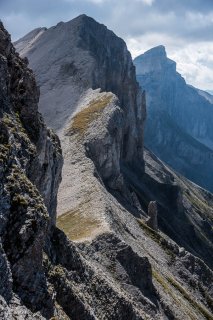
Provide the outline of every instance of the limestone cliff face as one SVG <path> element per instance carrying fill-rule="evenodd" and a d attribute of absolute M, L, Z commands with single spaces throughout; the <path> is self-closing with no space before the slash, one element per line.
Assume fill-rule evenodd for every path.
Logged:
<path fill-rule="evenodd" d="M 29 55 L 30 63 L 36 72 L 41 86 L 41 99 L 40 108 L 49 122 L 58 130 L 64 155 L 63 180 L 60 189 L 57 225 L 60 229 L 45 223 L 46 236 L 41 247 L 44 252 L 43 256 L 37 254 L 37 269 L 43 275 L 32 279 L 32 291 L 24 296 L 21 305 L 7 304 L 3 316 L 7 320 L 7 312 L 13 313 L 21 310 L 22 320 L 24 312 L 32 319 L 52 318 L 81 320 L 92 319 L 126 320 L 131 319 L 211 319 L 212 272 L 207 263 L 211 268 L 212 258 L 211 225 L 213 199 L 212 195 L 198 188 L 182 177 L 179 177 L 149 152 L 145 152 L 145 165 L 141 156 L 143 141 L 136 142 L 143 127 L 145 101 L 137 90 L 131 59 L 123 42 L 104 27 L 88 17 L 82 16 L 68 23 L 60 23 L 56 27 L 34 31 Z M 146 225 L 151 201 L 156 201 L 157 212 L 155 216 L 155 230 Z M 3 280 L 11 277 L 7 256 L 2 254 L 1 262 L 8 271 L 1 275 Z M 12 235 L 7 235 L 6 239 L 11 243 L 10 248 L 14 242 Z M 20 293 L 21 283 L 13 287 L 15 292 Z M 23 221 L 22 230 L 27 230 L 29 223 Z M 29 253 L 32 262 L 35 258 L 34 251 Z M 117 60 L 121 54 L 124 60 L 113 61 L 115 55 Z M 106 64 L 109 68 L 99 67 L 101 63 Z M 28 241 L 20 243 L 21 250 Z M 25 44 L 29 41 L 29 37 L 21 42 Z M 32 278 L 30 274 L 22 282 Z M 9 218 L 9 222 L 13 227 L 13 220 Z M 127 82 L 132 90 L 125 87 Z M 43 278 L 42 289 L 39 281 Z M 108 81 L 107 77 L 111 77 L 111 85 Z M 40 221 L 35 214 L 35 221 Z M 31 294 L 36 298 L 31 300 Z M 38 237 L 38 243 L 42 243 Z"/>
<path fill-rule="evenodd" d="M 39 92 L 33 74 L 27 67 L 26 61 L 22 60 L 15 51 L 11 43 L 9 34 L 0 23 L 0 148 L 0 236 L 1 258 L 0 289 L 2 318 L 4 319 L 4 309 L 6 315 L 7 305 L 14 303 L 20 304 L 19 299 L 26 305 L 30 305 L 33 310 L 50 308 L 49 302 L 50 298 L 47 288 L 44 271 L 42 264 L 42 252 L 49 223 L 55 224 L 57 193 L 61 177 L 62 158 L 59 140 L 55 134 L 46 127 L 41 116 L 37 110 Z M 12 313 L 8 311 L 8 318 L 12 318 Z M 13 301 L 17 294 L 17 302 Z M 26 312 L 20 308 L 20 312 Z"/>
<path fill-rule="evenodd" d="M 79 99 L 80 94 L 84 93 L 86 89 L 90 88 L 95 89 L 99 88 L 103 91 L 108 91 L 113 93 L 118 97 L 120 105 L 124 113 L 124 117 L 121 152 L 121 157 L 124 161 L 131 162 L 142 161 L 143 157 L 143 131 L 145 115 L 145 98 L 136 80 L 135 71 L 130 54 L 124 41 L 116 36 L 113 32 L 107 29 L 104 25 L 98 24 L 94 19 L 90 18 L 85 15 L 82 15 L 66 23 L 62 22 L 51 28 L 41 32 L 38 37 L 37 29 L 15 43 L 16 46 L 22 56 L 28 57 L 30 66 L 35 72 L 38 82 L 41 87 L 41 98 L 39 107 L 44 117 L 48 124 L 59 132 L 66 125 L 67 121 L 75 110 Z"/>
<path fill-rule="evenodd" d="M 212 277 L 212 273 L 202 259 L 211 267 L 212 260 L 211 223 L 213 198 L 211 194 L 198 188 L 182 177 L 178 176 L 147 151 L 145 153 L 145 171 L 126 166 L 114 161 L 119 153 L 119 142 L 113 134 L 116 127 L 122 128 L 123 114 L 117 98 L 113 94 L 94 91 L 86 95 L 70 124 L 66 137 L 61 144 L 69 146 L 69 154 L 67 149 L 66 172 L 70 172 L 60 196 L 67 205 L 63 207 L 64 213 L 58 217 L 58 227 L 64 230 L 68 237 L 75 242 L 80 259 L 75 259 L 70 245 L 62 257 L 59 253 L 65 250 L 63 244 L 65 239 L 57 230 L 52 239 L 54 255 L 48 254 L 53 264 L 61 267 L 61 269 L 49 267 L 50 279 L 57 293 L 58 300 L 69 317 L 77 319 L 73 306 L 77 307 L 79 319 L 123 319 L 158 319 L 162 318 L 169 319 L 194 318 L 203 319 L 210 316 L 210 305 L 203 301 L 202 288 L 207 294 L 207 298 L 211 296 L 212 286 L 208 284 Z M 149 205 L 152 200 L 157 201 L 159 230 L 152 230 L 146 223 Z M 121 171 L 120 178 L 107 180 L 113 168 Z M 200 303 L 193 307 L 192 292 Z M 103 295 L 107 298 L 107 302 L 101 301 Z M 72 202 L 66 199 L 72 195 Z M 80 283 L 83 295 L 78 289 Z M 67 294 L 63 296 L 63 287 Z M 196 316 L 199 305 L 200 310 Z M 77 271 L 78 277 L 74 277 Z M 72 297 L 72 303 L 68 297 Z"/>
<path fill-rule="evenodd" d="M 134 60 L 138 81 L 146 91 L 148 115 L 145 130 L 145 144 L 150 149 L 165 162 L 182 174 L 199 185 L 211 191 L 213 190 L 213 178 L 212 174 L 213 170 L 212 158 L 213 154 L 213 132 L 212 128 L 213 114 L 212 102 L 208 95 L 186 84 L 185 80 L 181 76 L 176 70 L 176 63 L 167 58 L 165 49 L 162 45 L 148 51 Z"/>
<path fill-rule="evenodd" d="M 130 165 L 143 171 L 144 167 L 143 156 L 143 141 L 144 121 L 146 116 L 145 103 L 145 97 L 136 80 L 135 71 L 130 54 L 124 41 L 116 36 L 113 32 L 86 15 L 82 15 L 66 23 L 60 23 L 49 29 L 37 29 L 14 43 L 21 54 L 29 59 L 29 64 L 34 71 L 41 90 L 41 96 L 39 108 L 48 124 L 57 131 L 62 142 L 65 161 L 62 184 L 60 190 L 58 212 L 63 214 L 71 201 L 69 194 L 73 187 L 68 172 L 70 172 L 69 166 L 70 148 L 67 136 L 67 129 L 70 125 L 72 116 L 80 110 L 84 101 L 91 108 L 91 112 L 97 112 L 97 108 L 104 109 L 104 105 L 108 105 L 107 101 L 108 97 L 103 96 L 103 101 L 99 103 L 99 95 L 93 94 L 91 90 L 99 90 L 103 92 L 111 92 L 117 97 L 119 108 L 114 114 L 113 119 L 110 123 L 104 144 L 100 134 L 100 143 L 97 148 L 98 133 L 94 130 L 94 140 L 88 142 L 90 150 L 88 154 L 96 161 L 104 182 L 111 188 L 121 190 L 123 183 L 122 166 Z"/>
<path fill-rule="evenodd" d="M 122 110 L 124 110 L 124 127 L 122 140 L 123 148 L 122 159 L 132 163 L 138 159 L 141 162 L 143 158 L 143 129 L 145 117 L 145 97 L 139 87 L 135 75 L 135 68 L 132 62 L 131 56 L 124 41 L 116 36 L 113 32 L 108 30 L 105 26 L 99 25 L 92 19 L 82 15 L 81 19 L 77 18 L 81 27 L 79 34 L 80 39 L 79 43 L 79 47 L 88 51 L 93 58 L 94 62 L 94 66 L 92 69 L 92 81 L 89 87 L 96 88 L 101 88 L 101 91 L 112 92 L 118 97 Z"/>

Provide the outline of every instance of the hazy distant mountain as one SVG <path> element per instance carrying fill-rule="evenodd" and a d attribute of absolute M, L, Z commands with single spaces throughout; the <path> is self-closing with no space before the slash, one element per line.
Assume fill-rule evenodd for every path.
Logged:
<path fill-rule="evenodd" d="M 204 92 L 207 92 L 211 95 L 213 95 L 213 90 L 207 90 Z"/>
<path fill-rule="evenodd" d="M 212 104 L 213 104 L 213 92 L 209 91 L 209 92 L 199 89 L 197 89 L 197 92 L 206 99 Z"/>
<path fill-rule="evenodd" d="M 142 87 L 146 90 L 147 110 L 147 119 L 145 129 L 145 145 L 153 151 L 157 156 L 183 175 L 206 189 L 213 191 L 213 103 L 213 96 L 206 92 L 187 85 L 185 81 L 176 70 L 176 63 L 168 58 L 167 58 L 165 49 L 162 45 L 149 50 L 135 59 L 134 62 L 136 69 L 137 78 Z"/>

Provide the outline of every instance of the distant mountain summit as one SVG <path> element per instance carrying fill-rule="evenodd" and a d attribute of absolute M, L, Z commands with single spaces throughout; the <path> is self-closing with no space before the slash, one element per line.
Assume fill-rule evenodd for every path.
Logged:
<path fill-rule="evenodd" d="M 160 46 L 155 47 L 147 51 L 142 55 L 141 55 L 134 60 L 134 62 L 137 68 L 137 74 L 139 75 L 143 75 L 147 73 L 149 73 L 153 71 L 155 72 L 164 70 L 166 68 L 170 69 L 175 72 L 176 70 L 176 63 L 173 61 L 167 58 L 166 51 L 164 46 L 160 45 Z"/>
<path fill-rule="evenodd" d="M 213 192 L 213 129 L 212 125 L 213 121 L 213 110 L 212 97 L 209 93 L 195 88 L 187 84 L 183 78 L 176 70 L 176 63 L 168 58 L 164 46 L 158 46 L 137 57 L 134 61 L 138 81 L 146 91 L 147 109 L 147 119 L 145 129 L 145 145 L 150 149 L 161 159 L 182 174 L 199 185 Z"/>

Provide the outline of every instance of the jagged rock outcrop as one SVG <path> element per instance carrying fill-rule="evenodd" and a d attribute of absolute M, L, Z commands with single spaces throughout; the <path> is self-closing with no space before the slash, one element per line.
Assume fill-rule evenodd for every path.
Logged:
<path fill-rule="evenodd" d="M 150 201 L 149 205 L 148 206 L 148 214 L 149 218 L 147 219 L 146 224 L 151 228 L 157 231 L 158 229 L 158 219 L 157 221 L 158 211 L 157 202 L 155 201 Z"/>
<path fill-rule="evenodd" d="M 39 93 L 33 74 L 27 67 L 26 63 L 20 58 L 11 44 L 10 36 L 0 23 L 0 144 L 0 243 L 1 249 L 0 256 L 1 266 L 0 279 L 1 311 L 1 319 L 14 319 L 16 312 L 19 319 L 24 319 L 27 312 L 22 305 L 30 306 L 32 311 L 42 310 L 47 313 L 51 306 L 44 270 L 42 264 L 42 253 L 47 231 L 50 223 L 55 223 L 57 194 L 58 188 L 61 178 L 62 158 L 59 140 L 51 130 L 47 129 L 40 114 L 38 113 L 37 108 Z M 17 305 L 17 310 L 10 311 L 8 305 Z M 20 311 L 18 309 L 20 303 Z"/>
<path fill-rule="evenodd" d="M 86 16 L 81 16 L 72 22 L 35 33 L 37 38 L 30 41 L 33 55 L 33 47 L 37 52 L 33 59 L 29 57 L 29 63 L 35 70 L 47 55 L 52 62 L 50 70 L 61 70 L 61 65 L 71 56 L 72 62 L 68 69 L 70 73 L 64 79 L 57 71 L 52 79 L 53 90 L 49 91 L 46 86 L 51 85 L 47 76 L 45 86 L 40 82 L 42 95 L 40 108 L 44 97 L 49 104 L 43 109 L 44 115 L 49 110 L 49 120 L 59 132 L 65 160 L 61 189 L 59 193 L 60 213 L 65 213 L 58 217 L 57 224 L 66 234 L 43 219 L 44 215 L 33 209 L 27 215 L 32 213 L 31 220 L 37 222 L 44 221 L 45 238 L 43 233 L 36 234 L 39 245 L 36 257 L 33 250 L 28 252 L 31 257 L 31 264 L 36 260 L 37 271 L 36 276 L 40 272 L 45 283 L 44 287 L 40 288 L 40 276 L 33 279 L 34 274 L 29 278 L 32 290 L 19 304 L 14 301 L 4 305 L 4 317 L 15 313 L 20 306 L 22 317 L 46 319 L 53 317 L 60 319 L 121 319 L 211 319 L 212 271 L 207 265 L 211 266 L 212 245 L 211 241 L 212 195 L 198 188 L 183 178 L 176 175 L 149 152 L 145 152 L 145 165 L 141 156 L 143 143 L 142 138 L 145 101 L 136 83 L 131 58 L 123 41 L 105 28 Z M 146 225 L 149 201 L 157 201 L 159 208 L 158 220 L 159 228 L 158 233 Z M 8 271 L 4 273 L 3 281 L 8 278 L 12 279 L 7 260 L 7 251 L 0 261 Z M 27 290 L 16 283 L 14 300 L 22 295 L 21 289 Z M 11 247 L 16 241 L 11 234 L 7 233 L 5 238 Z M 22 230 L 28 230 L 29 223 L 25 220 L 18 220 Z M 70 101 L 71 96 L 59 94 L 63 89 L 76 94 Z M 51 113 L 52 102 L 55 98 L 55 90 L 62 100 L 57 100 Z M 46 66 L 36 77 L 49 75 Z M 21 251 L 29 241 L 17 242 Z M 101 63 L 106 64 L 107 70 L 96 67 Z M 13 219 L 9 218 L 8 223 L 14 228 Z M 13 218 L 18 216 L 9 208 Z M 37 175 L 43 174 L 39 166 Z M 28 278 L 26 272 L 26 278 L 22 278 L 25 284 Z M 35 300 L 29 299 L 33 295 L 37 296 Z M 70 34 L 71 44 L 66 39 Z M 54 122 L 57 113 L 59 122 Z M 81 71 L 75 71 L 76 64 Z M 114 55 L 120 59 L 113 61 Z M 111 82 L 106 79 L 112 75 Z M 57 60 L 53 59 L 57 52 Z M 70 25 L 76 32 L 70 30 Z M 43 248 L 43 257 L 40 253 Z M 119 83 L 117 79 L 124 80 Z"/>
<path fill-rule="evenodd" d="M 99 88 L 104 92 L 111 92 L 116 95 L 120 109 L 117 109 L 114 122 L 110 122 L 108 130 L 108 137 L 105 137 L 105 144 L 96 148 L 98 140 L 98 133 L 94 131 L 95 144 L 88 142 L 91 156 L 97 157 L 96 152 L 103 154 L 104 158 L 100 160 L 98 166 L 102 166 L 102 176 L 113 189 L 122 189 L 121 162 L 139 167 L 143 171 L 143 132 L 145 116 L 145 98 L 136 80 L 135 71 L 130 54 L 127 49 L 125 42 L 104 26 L 85 15 L 82 15 L 66 23 L 61 22 L 54 27 L 47 29 L 36 29 L 15 43 L 21 55 L 26 56 L 29 60 L 30 67 L 34 70 L 38 83 L 41 88 L 41 96 L 39 108 L 48 124 L 57 131 L 63 144 L 65 163 L 63 171 L 63 177 L 59 199 L 58 211 L 63 214 L 71 204 L 65 205 L 70 198 L 69 194 L 72 192 L 73 186 L 68 174 L 69 168 L 69 151 L 70 147 L 66 133 L 71 121 L 72 115 L 81 109 L 83 103 L 87 104 L 90 108 L 89 112 L 97 112 L 103 110 L 107 103 L 108 96 L 101 104 L 95 92 L 92 93 L 91 89 Z M 109 150 L 108 155 L 104 154 L 105 150 Z M 99 139 L 102 144 L 103 139 Z"/>
<path fill-rule="evenodd" d="M 142 87 L 146 90 L 146 95 L 148 114 L 145 129 L 145 145 L 151 150 L 163 161 L 164 161 L 177 171 L 200 186 L 212 192 L 213 190 L 213 165 L 212 161 L 213 147 L 213 132 L 212 128 L 213 112 L 211 95 L 186 84 L 185 80 L 181 76 L 176 70 L 176 63 L 168 58 L 167 58 L 165 49 L 162 45 L 149 50 L 143 54 L 134 59 L 134 63 L 136 67 L 137 78 Z"/>
<path fill-rule="evenodd" d="M 123 158 L 129 162 L 137 160 L 134 156 L 138 156 L 141 162 L 143 158 L 143 123 L 145 115 L 145 100 L 136 80 L 135 71 L 130 54 L 127 49 L 125 42 L 108 29 L 103 25 L 98 25 L 94 19 L 90 18 L 85 15 L 82 15 L 66 23 L 60 22 L 54 27 L 47 29 L 43 28 L 34 30 L 24 37 L 16 42 L 15 45 L 22 56 L 28 57 L 30 64 L 36 75 L 38 83 L 41 87 L 41 97 L 39 107 L 48 125 L 59 132 L 64 126 L 71 114 L 75 111 L 79 95 L 89 88 L 95 89 L 99 88 L 103 91 L 111 91 L 118 97 L 126 119 L 123 135 L 125 135 L 123 150 Z"/>

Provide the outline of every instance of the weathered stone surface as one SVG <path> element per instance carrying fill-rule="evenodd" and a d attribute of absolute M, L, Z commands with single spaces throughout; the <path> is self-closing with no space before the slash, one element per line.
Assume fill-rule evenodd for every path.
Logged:
<path fill-rule="evenodd" d="M 32 71 L 28 69 L 25 63 L 18 55 L 11 44 L 10 36 L 0 23 L 0 98 L 1 102 L 0 107 L 0 244 L 1 248 L 0 257 L 0 293 L 6 304 L 8 311 L 15 293 L 22 302 L 17 313 L 20 319 L 25 319 L 30 313 L 27 309 L 23 310 L 22 303 L 34 312 L 38 310 L 46 315 L 51 314 L 51 299 L 48 289 L 42 262 L 42 253 L 49 222 L 55 223 L 57 190 L 61 179 L 62 158 L 59 140 L 45 125 L 42 118 L 37 109 L 39 94 Z M 12 309 L 8 318 L 15 316 Z M 2 319 L 7 318 L 5 314 Z M 23 313 L 23 317 L 19 314 Z"/>
<path fill-rule="evenodd" d="M 132 304 L 132 299 L 139 294 L 141 295 L 141 300 L 152 309 L 155 308 L 151 302 L 143 296 L 140 292 L 125 288 L 125 284 L 132 284 L 138 286 L 146 295 L 151 294 L 155 294 L 151 279 L 151 270 L 149 262 L 146 258 L 142 259 L 117 238 L 113 235 L 107 234 L 96 239 L 91 245 L 81 248 L 82 254 L 77 250 L 74 245 L 69 242 L 60 230 L 55 229 L 53 234 L 51 251 L 53 255 L 49 254 L 52 264 L 47 264 L 48 268 L 48 276 L 57 293 L 57 300 L 71 319 L 99 319 L 103 318 L 110 319 L 125 319 L 129 317 L 131 319 L 144 319 L 143 314 L 145 313 L 137 306 Z M 121 278 L 117 281 L 123 283 L 123 290 L 119 289 L 114 279 L 109 277 L 109 273 L 113 272 L 116 261 L 119 264 L 117 274 Z M 138 271 L 143 273 L 143 281 L 137 282 Z M 102 260 L 94 261 L 93 254 L 96 258 L 96 253 L 102 255 Z M 132 264 L 127 259 L 129 253 L 134 260 Z M 110 269 L 108 272 L 102 268 L 105 266 Z M 118 248 L 109 246 L 111 244 L 118 245 Z M 59 253 L 65 249 L 64 256 Z M 135 264 L 136 260 L 139 263 Z M 119 265 L 121 269 L 119 272 Z"/>
<path fill-rule="evenodd" d="M 121 146 L 122 157 L 125 161 L 132 162 L 142 161 L 143 157 L 143 124 L 145 117 L 145 97 L 136 80 L 135 71 L 130 54 L 124 41 L 116 36 L 113 32 L 109 30 L 103 25 L 98 23 L 93 19 L 84 15 L 82 15 L 66 23 L 61 22 L 54 27 L 43 31 L 37 36 L 38 29 L 37 29 L 16 42 L 15 45 L 22 56 L 28 56 L 30 67 L 34 70 L 38 82 L 41 87 L 41 96 L 39 107 L 48 125 L 60 132 L 65 126 L 68 119 L 75 110 L 78 103 L 79 97 L 86 89 L 90 88 L 94 89 L 101 88 L 102 91 L 111 92 L 117 96 L 124 114 L 125 123 L 122 130 L 123 142 Z M 61 98 L 59 103 L 58 99 L 59 95 Z M 63 95 L 62 92 L 62 82 L 63 84 Z M 31 40 L 33 44 L 29 46 Z"/>
<path fill-rule="evenodd" d="M 28 138 L 24 143 L 20 137 L 23 127 L 21 118 L 19 125 L 12 111 L 12 119 L 16 126 L 17 136 L 12 135 L 8 122 L 2 126 L 3 144 L 11 143 L 16 156 L 11 160 L 9 151 L 5 150 L 0 182 L 2 217 L 1 232 L 3 238 L 2 265 L 12 271 L 1 275 L 3 281 L 12 281 L 12 298 L 8 303 L 4 298 L 10 299 L 11 285 L 8 292 L 2 291 L 3 317 L 38 319 L 54 317 L 60 319 L 106 319 L 110 320 L 145 319 L 211 319 L 209 299 L 211 295 L 211 287 L 205 280 L 211 283 L 212 273 L 202 260 L 192 255 L 200 255 L 210 266 L 211 260 L 210 224 L 212 196 L 171 171 L 152 155 L 145 152 L 146 166 L 141 156 L 143 141 L 138 142 L 139 134 L 143 128 L 144 110 L 145 101 L 140 94 L 138 104 L 136 100 L 138 91 L 131 60 L 124 43 L 104 27 L 87 17 L 82 16 L 68 24 L 60 23 L 56 28 L 37 30 L 34 34 L 43 50 L 39 53 L 36 49 L 38 60 L 45 54 L 50 58 L 53 74 L 56 67 L 60 74 L 61 84 L 69 82 L 70 92 L 74 92 L 78 86 L 77 97 L 72 98 L 76 112 L 70 120 L 69 101 L 66 101 L 66 125 L 62 120 L 60 136 L 65 157 L 64 183 L 60 195 L 65 214 L 59 217 L 61 227 L 65 230 L 68 236 L 54 226 L 54 216 L 50 208 L 54 201 L 59 174 L 61 157 L 56 137 L 49 134 L 43 136 L 43 140 L 50 138 L 50 145 L 42 141 L 49 154 L 39 153 L 39 141 L 27 125 L 25 130 Z M 141 218 L 147 216 L 149 202 L 156 200 L 159 205 L 159 232 L 149 228 Z M 67 30 L 72 41 L 72 63 L 65 65 L 64 55 L 57 62 L 52 60 L 51 51 L 45 52 L 43 45 L 46 41 L 54 56 L 58 47 L 69 54 L 70 43 L 66 41 Z M 31 145 L 34 160 L 40 155 L 40 161 L 46 165 L 34 167 L 29 153 Z M 123 58 L 118 66 L 112 58 L 117 55 L 116 49 Z M 8 185 L 8 168 L 12 173 L 14 186 Z M 1 97 L 10 102 L 3 83 Z M 65 100 L 57 110 L 58 100 L 53 110 L 60 112 L 64 108 Z M 40 193 L 44 195 L 52 220 L 49 216 Z M 90 89 L 91 83 L 98 87 L 99 81 L 103 88 L 95 90 Z M 46 192 L 45 185 L 54 189 L 50 194 Z M 51 140 L 56 157 L 51 157 Z M 54 96 L 49 101 L 46 111 L 50 109 Z M 43 74 L 49 76 L 47 64 Z M 4 107 L 10 111 L 11 105 L 4 103 Z M 105 63 L 107 68 L 100 69 L 100 63 Z M 201 290 L 193 285 L 200 281 Z M 195 199 L 200 202 L 195 205 L 189 198 Z M 40 116 L 40 129 L 45 127 Z M 56 115 L 49 112 L 51 122 Z M 10 161 L 17 166 L 10 170 Z M 52 46 L 53 34 L 57 44 Z M 106 46 L 101 48 L 105 43 L 102 37 L 106 37 Z M 174 239 L 184 248 L 179 248 Z M 54 165 L 54 170 L 46 167 Z M 11 197 L 15 203 L 11 207 Z M 10 263 L 5 263 L 5 256 Z M 48 183 L 47 175 L 52 182 Z"/>
<path fill-rule="evenodd" d="M 158 230 L 158 221 L 157 219 L 158 215 L 158 211 L 157 202 L 155 201 L 151 201 L 148 206 L 148 214 L 149 218 L 147 219 L 146 224 L 151 228 L 155 230 Z"/>

